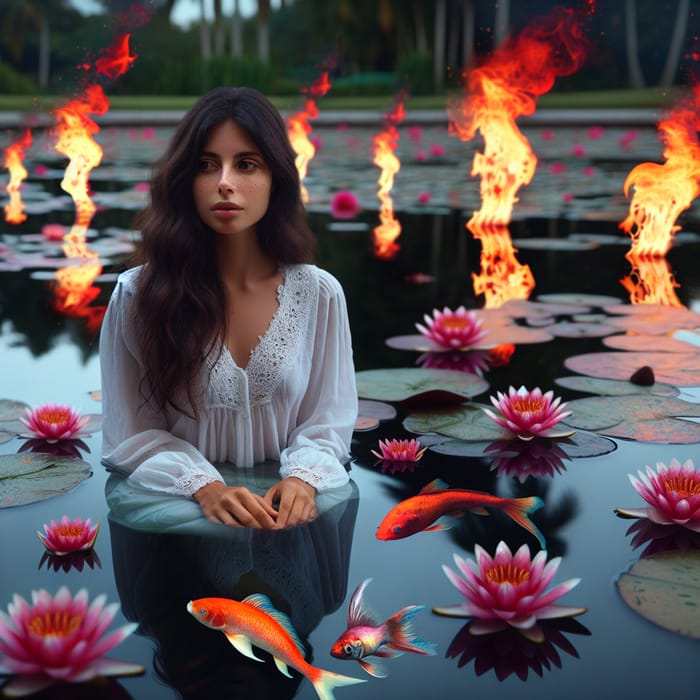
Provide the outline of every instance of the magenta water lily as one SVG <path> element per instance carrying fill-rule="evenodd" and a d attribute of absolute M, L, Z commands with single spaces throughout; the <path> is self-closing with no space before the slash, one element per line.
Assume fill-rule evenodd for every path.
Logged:
<path fill-rule="evenodd" d="M 522 545 L 513 555 L 506 542 L 500 541 L 493 559 L 479 544 L 475 545 L 475 559 L 470 561 L 454 554 L 457 573 L 443 565 L 443 569 L 449 580 L 465 598 L 461 603 L 453 606 L 433 608 L 433 612 L 441 615 L 472 618 L 469 629 L 472 634 L 489 634 L 512 627 L 534 642 L 542 642 L 546 636 L 537 621 L 579 615 L 585 612 L 585 608 L 560 605 L 554 603 L 578 584 L 580 579 L 576 578 L 570 579 L 547 590 L 561 562 L 560 556 L 547 562 L 547 552 L 541 549 L 532 559 L 528 545 Z"/>
<path fill-rule="evenodd" d="M 69 519 L 65 514 L 58 523 L 52 519 L 50 525 L 44 524 L 44 535 L 37 530 L 37 535 L 47 550 L 54 554 L 61 556 L 76 552 L 89 550 L 93 548 L 100 526 L 99 522 L 93 527 L 89 517 L 84 521 L 79 517 L 74 520 Z"/>
<path fill-rule="evenodd" d="M 425 326 L 416 322 L 416 327 L 419 332 L 442 348 L 462 350 L 476 346 L 483 341 L 489 331 L 483 328 L 483 324 L 474 311 L 467 311 L 463 305 L 453 311 L 445 306 L 442 311 L 434 308 L 432 319 L 428 314 L 424 315 Z"/>
<path fill-rule="evenodd" d="M 379 440 L 379 446 L 381 453 L 371 449 L 372 454 L 378 458 L 386 461 L 397 462 L 418 462 L 428 447 L 421 447 L 420 442 L 415 439 L 387 439 L 383 440 Z"/>
<path fill-rule="evenodd" d="M 48 403 L 31 410 L 26 408 L 26 417 L 20 417 L 20 421 L 32 432 L 28 437 L 38 437 L 50 443 L 54 443 L 63 440 L 79 439 L 89 434 L 83 431 L 89 420 L 89 416 L 82 416 L 68 405 Z"/>
<path fill-rule="evenodd" d="M 674 457 L 667 467 L 663 462 L 657 462 L 656 471 L 646 465 L 646 474 L 641 471 L 638 472 L 638 478 L 630 474 L 629 478 L 635 489 L 650 506 L 640 509 L 615 509 L 618 514 L 625 517 L 647 518 L 658 525 L 679 525 L 700 533 L 700 470 L 696 469 L 691 458 L 682 463 Z"/>
<path fill-rule="evenodd" d="M 562 438 L 573 435 L 575 431 L 569 429 L 563 430 L 554 428 L 560 421 L 571 415 L 571 411 L 565 410 L 566 404 L 561 402 L 561 397 L 554 398 L 552 390 L 545 393 L 538 387 L 528 391 L 523 385 L 517 390 L 511 385 L 507 394 L 497 391 L 497 398 L 491 396 L 490 400 L 498 413 L 486 407 L 484 411 L 493 421 L 521 440 L 531 440 L 535 438 Z"/>
<path fill-rule="evenodd" d="M 8 607 L 8 613 L 0 611 L 0 673 L 15 675 L 2 689 L 5 694 L 17 697 L 36 693 L 58 682 L 79 683 L 89 681 L 99 676 L 135 675 L 145 672 L 141 665 L 108 659 L 104 655 L 120 643 L 136 629 L 137 623 L 127 624 L 104 636 L 118 609 L 118 604 L 105 605 L 106 595 L 99 595 L 90 604 L 87 589 L 81 589 L 74 597 L 65 585 L 53 596 L 43 589 L 33 591 L 31 604 L 16 593 Z"/>

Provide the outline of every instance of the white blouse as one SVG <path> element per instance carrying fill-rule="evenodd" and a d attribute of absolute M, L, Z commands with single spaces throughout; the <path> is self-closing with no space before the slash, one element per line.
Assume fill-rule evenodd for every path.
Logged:
<path fill-rule="evenodd" d="M 134 298 L 140 267 L 120 274 L 108 305 L 100 336 L 100 358 L 102 378 L 103 426 L 102 463 L 108 467 L 128 474 L 131 484 L 159 491 L 189 496 L 211 481 L 225 481 L 213 463 L 230 463 L 238 467 L 249 467 L 267 460 L 280 460 L 280 478 L 295 476 L 314 486 L 320 492 L 343 485 L 350 479 L 343 463 L 349 460 L 349 448 L 358 408 L 350 332 L 344 294 L 338 281 L 329 273 L 313 265 L 292 265 L 280 268 L 284 279 L 277 291 L 279 306 L 259 344 L 252 351 L 246 369 L 238 367 L 225 345 L 206 359 L 199 375 L 203 404 L 197 420 L 169 406 L 158 410 L 139 392 L 142 368 L 134 309 Z"/>

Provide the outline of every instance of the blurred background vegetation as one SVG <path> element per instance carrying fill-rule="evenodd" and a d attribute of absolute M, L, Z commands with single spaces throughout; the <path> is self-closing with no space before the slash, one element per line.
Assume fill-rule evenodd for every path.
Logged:
<path fill-rule="evenodd" d="M 426 106 L 443 104 L 442 95 L 459 85 L 462 70 L 473 65 L 534 18 L 560 5 L 593 7 L 586 30 L 593 47 L 585 66 L 570 77 L 559 79 L 548 98 L 551 105 L 575 93 L 582 106 L 609 106 L 623 98 L 633 106 L 657 104 L 676 87 L 693 83 L 698 54 L 698 0 L 584 0 L 580 2 L 539 0 L 240 0 L 0 0 L 0 108 L 11 108 L 29 97 L 35 100 L 71 94 L 80 87 L 80 63 L 90 61 L 120 33 L 129 32 L 131 51 L 138 56 L 133 69 L 108 86 L 113 108 L 142 106 L 146 95 L 154 105 L 180 107 L 193 97 L 219 84 L 246 84 L 278 97 L 295 95 L 318 76 L 323 66 L 332 66 L 329 100 L 347 98 L 347 105 L 370 106 L 372 98 L 394 94 L 401 89 Z M 188 9 L 191 18 L 186 24 L 173 18 Z"/>

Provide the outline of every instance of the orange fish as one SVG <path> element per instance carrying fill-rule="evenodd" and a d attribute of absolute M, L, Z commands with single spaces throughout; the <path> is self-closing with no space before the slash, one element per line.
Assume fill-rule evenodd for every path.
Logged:
<path fill-rule="evenodd" d="M 239 652 L 253 660 L 264 661 L 253 654 L 252 644 L 272 654 L 279 671 L 289 677 L 288 665 L 309 679 L 321 700 L 334 700 L 334 688 L 365 682 L 365 680 L 346 676 L 321 669 L 310 664 L 304 659 L 304 646 L 288 617 L 274 607 L 268 597 L 262 594 L 253 594 L 240 601 L 224 598 L 209 597 L 190 601 L 186 608 L 199 622 L 212 629 L 221 631 Z"/>
<path fill-rule="evenodd" d="M 435 523 L 443 515 L 460 515 L 464 510 L 483 515 L 487 515 L 486 507 L 499 509 L 535 536 L 539 540 L 541 547 L 545 548 L 545 538 L 536 526 L 529 519 L 529 514 L 541 507 L 544 503 L 539 497 L 511 498 L 502 498 L 483 492 L 460 489 L 450 489 L 442 480 L 436 479 L 421 490 L 418 495 L 403 500 L 390 510 L 378 526 L 376 537 L 381 540 L 394 540 L 404 538 L 422 531 L 436 531 L 448 529 L 452 525 L 444 522 Z"/>

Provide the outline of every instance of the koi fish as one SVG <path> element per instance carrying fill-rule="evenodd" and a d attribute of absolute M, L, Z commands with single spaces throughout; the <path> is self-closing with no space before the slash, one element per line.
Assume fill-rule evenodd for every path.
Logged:
<path fill-rule="evenodd" d="M 372 579 L 368 578 L 359 585 L 352 595 L 348 609 L 348 627 L 332 646 L 331 655 L 336 658 L 345 659 L 356 659 L 365 671 L 375 677 L 382 678 L 387 675 L 378 662 L 371 663 L 364 657 L 371 656 L 390 658 L 407 651 L 425 655 L 435 655 L 437 646 L 416 636 L 411 626 L 412 618 L 425 607 L 413 605 L 403 608 L 382 623 L 378 622 L 374 614 L 363 601 L 363 595 L 366 587 Z"/>
<path fill-rule="evenodd" d="M 257 661 L 265 661 L 254 655 L 252 644 L 272 654 L 277 669 L 286 676 L 291 677 L 287 667 L 292 667 L 309 679 L 321 700 L 334 700 L 334 688 L 365 682 L 365 680 L 342 675 L 321 669 L 312 665 L 305 660 L 304 646 L 287 615 L 276 609 L 265 594 L 251 594 L 241 601 L 212 597 L 190 601 L 187 605 L 188 612 L 201 623 L 209 628 L 223 632 L 231 644 L 242 654 Z"/>
<path fill-rule="evenodd" d="M 541 547 L 545 548 L 545 538 L 528 516 L 543 505 L 543 501 L 537 496 L 521 498 L 502 498 L 483 492 L 460 489 L 451 489 L 441 480 L 437 479 L 424 487 L 417 495 L 403 500 L 389 511 L 379 525 L 376 534 L 378 540 L 394 540 L 404 538 L 422 531 L 436 531 L 449 529 L 452 524 L 445 522 L 435 522 L 444 515 L 460 516 L 464 510 L 481 515 L 488 515 L 486 507 L 500 509 L 518 524 L 525 528 L 539 540 Z"/>

